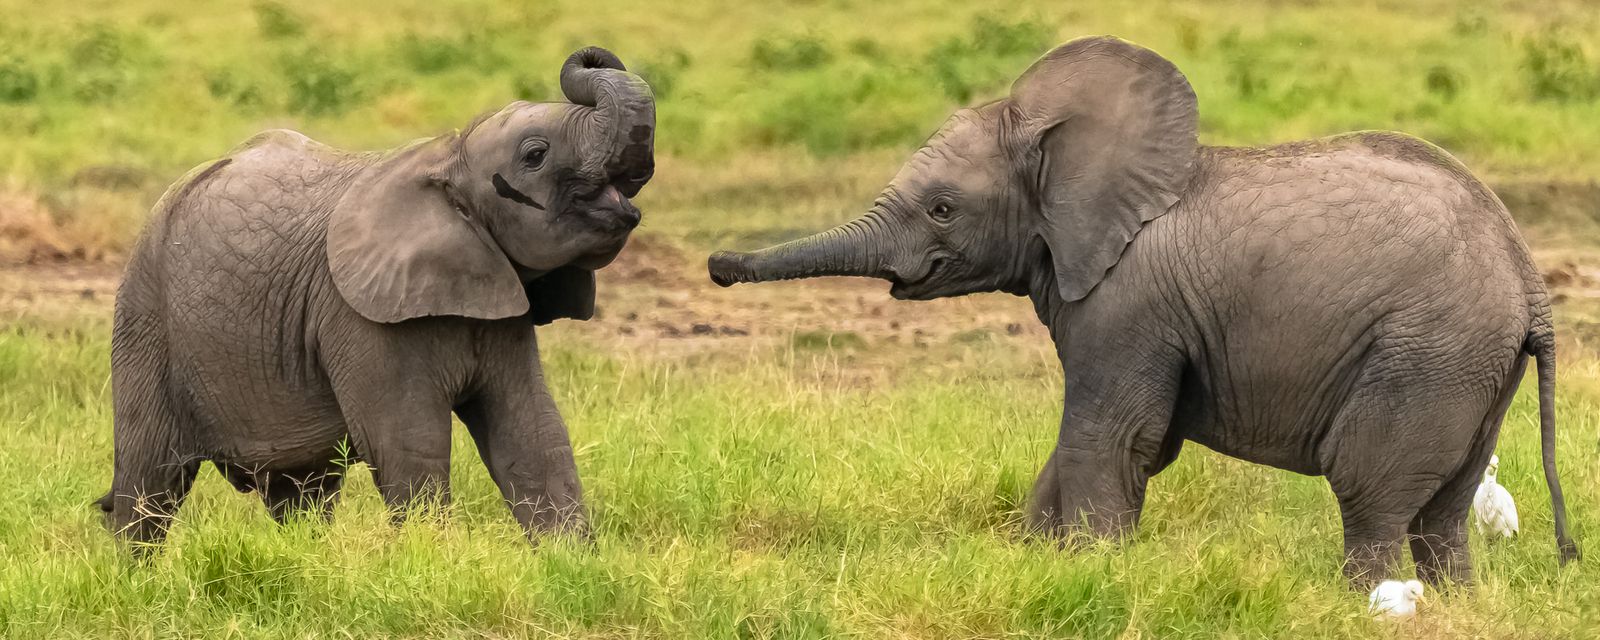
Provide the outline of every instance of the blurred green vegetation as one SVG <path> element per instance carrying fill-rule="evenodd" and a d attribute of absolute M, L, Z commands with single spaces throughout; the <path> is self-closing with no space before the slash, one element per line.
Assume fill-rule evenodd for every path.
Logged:
<path fill-rule="evenodd" d="M 1055 43 L 1086 34 L 1113 33 L 1160 50 L 1188 74 L 1200 98 L 1204 141 L 1222 144 L 1264 143 L 1367 128 L 1404 130 L 1435 141 L 1488 175 L 1592 179 L 1600 168 L 1600 10 L 1583 0 L 1454 2 L 1433 0 L 1345 5 L 1234 0 L 1218 2 L 1070 3 L 1021 0 L 998 10 L 983 3 L 829 0 L 789 3 L 646 2 L 622 0 L 598 6 L 507 2 L 435 3 L 364 0 L 336 3 L 228 0 L 185 7 L 147 0 L 61 5 L 2 0 L 4 16 L 28 16 L 0 27 L 0 173 L 13 190 L 33 191 L 65 216 L 94 216 L 55 194 L 71 188 L 111 189 L 137 195 L 128 204 L 147 205 L 173 177 L 265 127 L 293 127 L 338 146 L 381 148 L 448 130 L 513 99 L 560 100 L 556 71 L 567 53 L 584 44 L 609 46 L 653 84 L 659 95 L 659 150 L 680 162 L 714 164 L 761 152 L 828 158 L 915 146 L 955 108 L 999 97 L 1018 72 Z"/>

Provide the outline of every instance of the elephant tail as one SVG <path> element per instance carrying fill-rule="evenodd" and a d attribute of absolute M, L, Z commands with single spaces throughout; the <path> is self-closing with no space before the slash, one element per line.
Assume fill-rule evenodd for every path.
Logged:
<path fill-rule="evenodd" d="M 1528 337 L 1524 347 L 1535 359 L 1537 368 L 1539 397 L 1542 459 L 1543 470 L 1551 498 L 1559 562 L 1563 565 L 1572 560 L 1579 559 L 1581 554 L 1575 542 L 1568 535 L 1565 503 L 1557 474 L 1556 462 L 1555 397 L 1556 370 L 1555 363 L 1555 342 L 1548 318 L 1542 323 L 1538 323 Z"/>

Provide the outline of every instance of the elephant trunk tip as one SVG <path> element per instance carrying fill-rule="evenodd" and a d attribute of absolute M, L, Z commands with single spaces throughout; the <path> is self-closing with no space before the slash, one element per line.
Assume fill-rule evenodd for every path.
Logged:
<path fill-rule="evenodd" d="M 712 281 L 723 288 L 739 282 L 751 282 L 755 280 L 749 272 L 747 254 L 725 251 L 719 251 L 712 254 L 708 260 L 708 268 Z"/>

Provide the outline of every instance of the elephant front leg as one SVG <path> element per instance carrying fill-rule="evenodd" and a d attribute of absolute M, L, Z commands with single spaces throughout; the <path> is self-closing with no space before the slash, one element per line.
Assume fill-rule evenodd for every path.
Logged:
<path fill-rule="evenodd" d="M 1170 463 L 1177 453 L 1175 438 L 1168 436 L 1177 389 L 1175 380 L 1157 376 L 1157 383 L 1099 384 L 1097 380 L 1068 379 L 1068 400 L 1057 444 L 1036 481 L 1029 512 L 1030 530 L 1064 539 L 1080 533 L 1102 538 L 1121 536 L 1131 531 L 1138 523 L 1149 478 Z"/>
<path fill-rule="evenodd" d="M 567 429 L 547 388 L 537 360 L 537 349 L 531 346 L 506 350 L 508 356 L 479 394 L 457 408 L 457 414 L 467 426 L 490 473 L 519 524 L 531 537 L 545 533 L 573 533 L 585 538 L 591 534 L 582 498 L 582 490 Z"/>
<path fill-rule="evenodd" d="M 380 376 L 371 371 L 334 372 L 333 379 L 336 394 L 356 450 L 372 469 L 375 484 L 397 523 L 401 522 L 417 507 L 446 507 L 450 501 L 449 473 L 451 444 L 450 407 L 445 395 L 427 376 Z"/>
<path fill-rule="evenodd" d="M 1149 475 L 1142 466 L 1129 460 L 1127 451 L 1099 451 L 1076 448 L 1062 444 L 1054 450 L 1035 484 L 1035 493 L 1029 515 L 1031 530 L 1064 540 L 1081 533 L 1098 538 L 1115 538 L 1131 532 L 1138 523 Z"/>

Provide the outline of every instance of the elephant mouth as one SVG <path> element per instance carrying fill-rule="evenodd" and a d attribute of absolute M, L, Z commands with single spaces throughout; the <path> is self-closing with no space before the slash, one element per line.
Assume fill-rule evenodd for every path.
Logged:
<path fill-rule="evenodd" d="M 943 257 L 936 257 L 931 260 L 927 269 L 917 278 L 913 280 L 903 280 L 896 278 L 891 280 L 890 296 L 898 300 L 929 300 L 939 297 L 929 288 L 930 283 L 934 282 L 947 265 L 947 259 Z"/>
<path fill-rule="evenodd" d="M 640 212 L 630 206 L 621 210 L 605 208 L 579 210 L 574 212 L 576 220 L 583 226 L 599 233 L 618 236 L 618 247 L 641 220 Z"/>

